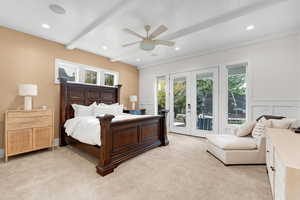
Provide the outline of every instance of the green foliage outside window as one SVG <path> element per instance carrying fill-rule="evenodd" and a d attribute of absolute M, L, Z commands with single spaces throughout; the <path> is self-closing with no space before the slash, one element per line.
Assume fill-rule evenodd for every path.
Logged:
<path fill-rule="evenodd" d="M 114 86 L 114 75 L 110 74 L 106 74 L 104 75 L 105 77 L 105 85 L 112 86 Z"/>
<path fill-rule="evenodd" d="M 97 84 L 97 72 L 88 70 L 86 70 L 85 75 L 85 83 L 93 84 Z"/>

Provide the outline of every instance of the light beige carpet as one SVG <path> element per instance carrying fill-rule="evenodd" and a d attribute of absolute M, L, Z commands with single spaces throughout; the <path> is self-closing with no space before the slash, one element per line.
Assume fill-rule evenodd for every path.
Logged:
<path fill-rule="evenodd" d="M 170 146 L 156 148 L 126 162 L 117 167 L 113 173 L 105 177 L 99 176 L 95 170 L 95 160 L 69 147 L 59 148 L 54 151 L 41 151 L 11 158 L 9 162 L 0 164 L 0 200 L 7 200 L 15 199 L 22 200 L 96 200 L 155 200 L 159 199 L 166 200 L 266 200 L 272 200 L 265 166 L 242 166 L 226 167 L 205 151 L 204 140 L 193 137 L 169 134 Z"/>

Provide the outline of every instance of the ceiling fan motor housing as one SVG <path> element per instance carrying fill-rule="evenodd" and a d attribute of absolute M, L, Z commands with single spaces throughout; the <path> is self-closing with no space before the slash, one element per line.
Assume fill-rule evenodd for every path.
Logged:
<path fill-rule="evenodd" d="M 140 48 L 146 51 L 150 51 L 154 49 L 155 48 L 155 44 L 153 40 L 150 40 L 147 39 L 143 40 L 140 44 Z"/>

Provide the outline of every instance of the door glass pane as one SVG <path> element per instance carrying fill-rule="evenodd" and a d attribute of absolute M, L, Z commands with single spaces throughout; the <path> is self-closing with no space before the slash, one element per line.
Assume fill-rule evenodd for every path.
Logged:
<path fill-rule="evenodd" d="M 174 126 L 181 127 L 185 127 L 186 125 L 186 78 L 184 77 L 178 77 L 180 78 L 175 78 L 173 82 L 173 86 L 174 110 Z"/>
<path fill-rule="evenodd" d="M 164 77 L 158 77 L 157 80 L 157 106 L 158 114 L 159 114 L 161 110 L 165 109 L 166 101 L 166 78 Z"/>
<path fill-rule="evenodd" d="M 241 124 L 245 122 L 246 120 L 246 87 L 247 89 L 246 80 L 246 68 L 247 64 L 241 64 L 237 65 L 227 66 L 228 72 L 228 124 Z"/>
<path fill-rule="evenodd" d="M 202 73 L 197 75 L 197 123 L 197 129 L 211 131 L 213 126 L 213 73 Z"/>

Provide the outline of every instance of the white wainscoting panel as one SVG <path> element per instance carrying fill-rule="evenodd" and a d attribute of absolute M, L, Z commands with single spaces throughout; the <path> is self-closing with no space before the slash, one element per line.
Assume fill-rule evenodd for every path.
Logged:
<path fill-rule="evenodd" d="M 155 114 L 155 111 L 154 104 L 141 103 L 140 105 L 139 103 L 139 108 L 142 108 L 146 109 L 146 114 L 150 114 L 151 115 Z"/>
<path fill-rule="evenodd" d="M 257 100 L 252 103 L 251 110 L 251 119 L 254 120 L 258 118 L 260 116 L 265 114 L 266 115 L 271 115 L 284 116 L 288 118 L 299 119 L 300 119 L 300 102 L 299 100 L 279 101 L 267 101 L 265 100 L 261 101 Z"/>
<path fill-rule="evenodd" d="M 251 116 L 251 120 L 255 120 L 262 115 L 271 115 L 272 113 L 272 107 L 269 105 L 252 105 L 251 109 L 251 113 L 250 113 L 252 117 Z"/>

